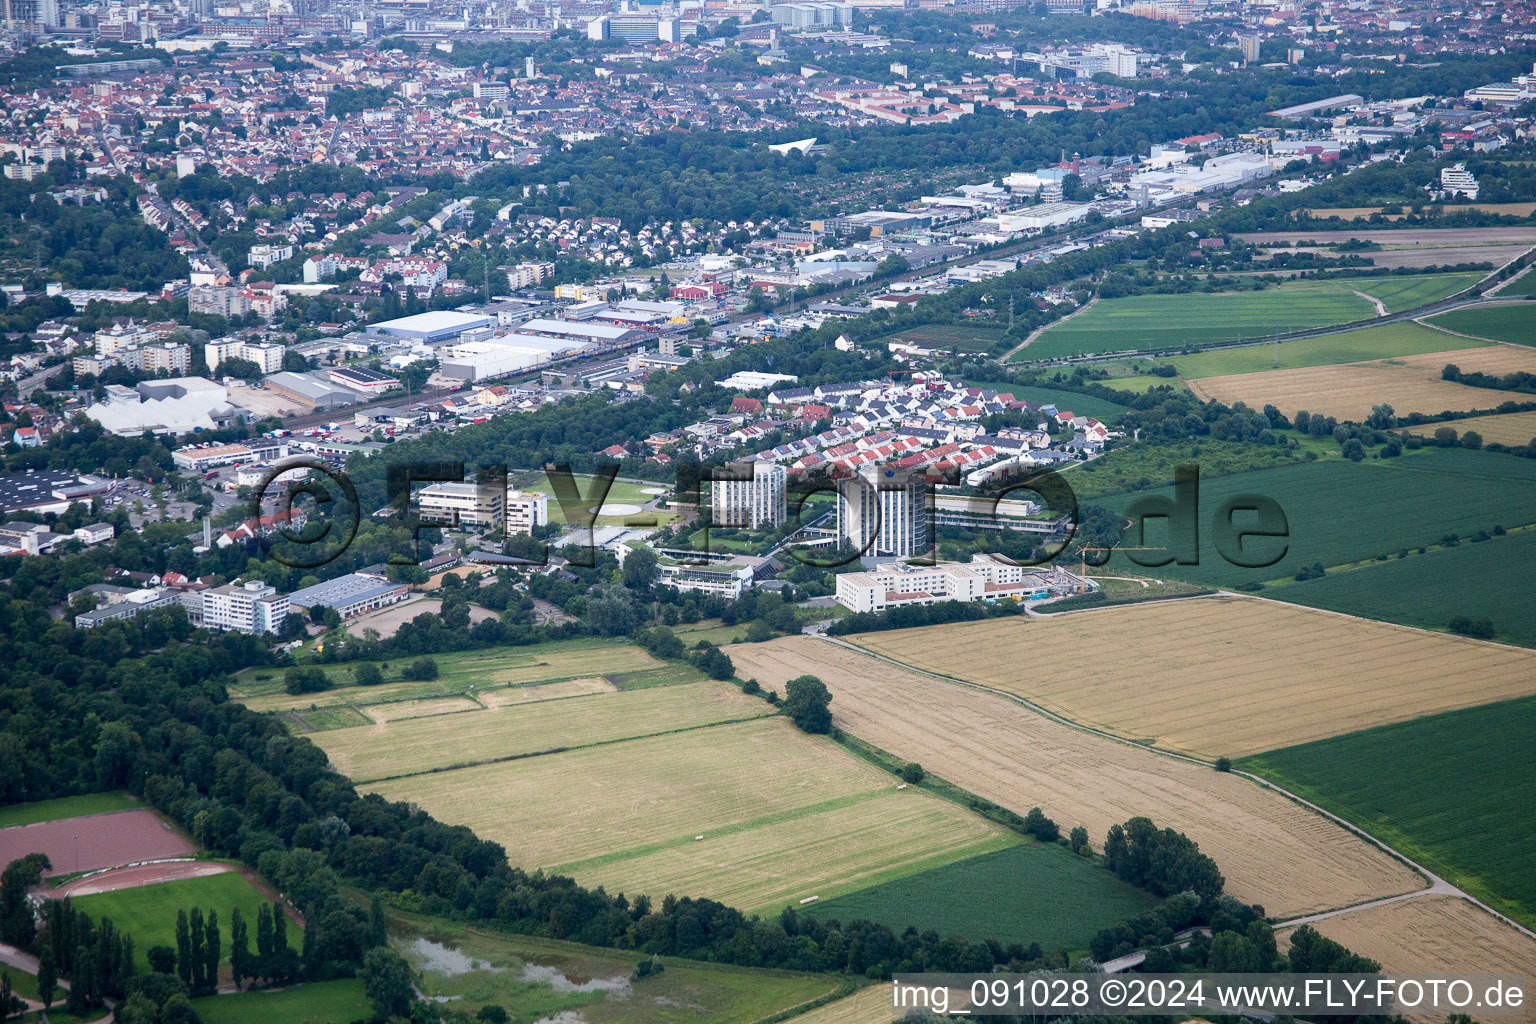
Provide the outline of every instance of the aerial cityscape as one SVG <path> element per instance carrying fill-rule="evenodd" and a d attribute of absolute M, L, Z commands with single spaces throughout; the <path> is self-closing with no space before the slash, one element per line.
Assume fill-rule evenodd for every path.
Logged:
<path fill-rule="evenodd" d="M 1536 1022 L 1536 94 L 1536 3 L 1519 0 L 320 0 L 0 0 L 0 1020 L 58 1024 L 875 1024 L 988 1016 L 1014 1020 Z"/>

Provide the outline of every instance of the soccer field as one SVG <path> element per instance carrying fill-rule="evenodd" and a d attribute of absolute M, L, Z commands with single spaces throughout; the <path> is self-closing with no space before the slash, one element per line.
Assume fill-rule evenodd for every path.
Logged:
<path fill-rule="evenodd" d="M 239 907 L 253 937 L 260 905 L 269 902 L 241 873 L 232 871 L 204 877 L 173 881 L 75 898 L 70 900 L 76 908 L 94 918 L 108 918 L 134 936 L 135 958 L 141 972 L 148 969 L 147 950 L 156 945 L 176 946 L 175 928 L 178 911 L 196 906 L 206 915 L 211 909 L 218 914 L 225 965 L 229 958 L 231 910 Z M 295 950 L 302 949 L 302 929 L 290 919 L 286 932 L 288 943 Z"/>

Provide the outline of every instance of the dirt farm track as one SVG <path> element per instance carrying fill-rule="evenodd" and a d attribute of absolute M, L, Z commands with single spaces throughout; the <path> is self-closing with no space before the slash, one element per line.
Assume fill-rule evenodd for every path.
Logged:
<path fill-rule="evenodd" d="M 47 854 L 53 866 L 47 876 L 97 870 L 150 860 L 188 856 L 196 852 L 196 848 L 149 809 L 133 809 L 123 811 L 17 826 L 0 830 L 0 865 L 36 851 Z"/>
<path fill-rule="evenodd" d="M 821 639 L 793 637 L 730 648 L 739 674 L 780 690 L 787 680 L 806 673 L 818 675 L 832 692 L 834 722 L 847 732 L 905 760 L 916 761 L 941 778 L 1022 814 L 1037 804 L 1064 829 L 1084 824 L 1097 847 L 1110 826 L 1140 814 L 1190 835 L 1222 867 L 1229 891 L 1244 901 L 1263 905 L 1267 914 L 1283 919 L 1420 889 L 1425 883 L 1414 871 L 1317 814 L 1241 778 L 1079 730 L 1044 717 L 1002 696 L 911 672 Z"/>

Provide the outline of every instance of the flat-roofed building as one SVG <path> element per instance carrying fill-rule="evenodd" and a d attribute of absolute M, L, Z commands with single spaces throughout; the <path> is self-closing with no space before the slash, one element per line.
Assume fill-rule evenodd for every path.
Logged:
<path fill-rule="evenodd" d="M 361 396 L 356 392 L 311 374 L 284 371 L 267 376 L 265 383 L 268 388 L 310 410 L 337 408 L 355 404 Z"/>
<path fill-rule="evenodd" d="M 311 613 L 317 608 L 334 610 L 344 619 L 391 605 L 405 599 L 410 592 L 407 584 L 393 584 L 381 575 L 354 573 L 293 592 L 289 597 L 291 607 L 303 609 Z"/>
<path fill-rule="evenodd" d="M 521 533 L 530 533 L 535 529 L 549 524 L 548 504 L 549 496 L 541 492 L 508 489 L 505 506 L 505 530 L 506 534 Z"/>
<path fill-rule="evenodd" d="M 423 522 L 442 523 L 496 529 L 501 527 L 504 517 L 505 497 L 500 487 L 483 487 L 473 482 L 443 482 L 430 485 L 416 492 L 418 514 Z"/>
<path fill-rule="evenodd" d="M 131 619 L 142 613 L 179 604 L 178 596 L 175 591 L 160 589 L 133 591 L 121 600 L 74 616 L 75 627 L 83 629 L 94 628 L 110 621 Z"/>
<path fill-rule="evenodd" d="M 209 629 L 237 631 L 249 635 L 275 634 L 280 632 L 290 610 L 290 599 L 266 583 L 256 580 L 216 587 L 201 593 L 201 607 L 202 625 Z"/>
<path fill-rule="evenodd" d="M 429 342 L 437 342 L 450 340 L 468 332 L 492 327 L 496 322 L 494 318 L 479 314 L 462 313 L 454 311 L 431 311 L 369 325 L 368 333 L 388 335 L 392 337 Z"/>

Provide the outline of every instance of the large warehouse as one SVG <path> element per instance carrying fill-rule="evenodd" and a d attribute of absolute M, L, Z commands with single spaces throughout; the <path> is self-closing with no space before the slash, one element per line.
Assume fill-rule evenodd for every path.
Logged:
<path fill-rule="evenodd" d="M 373 324 L 366 329 L 368 333 L 388 335 L 392 337 L 429 343 L 449 340 L 471 331 L 492 327 L 496 322 L 494 318 L 478 314 L 470 314 L 451 311 L 431 311 Z"/>
<path fill-rule="evenodd" d="M 268 388 L 310 410 L 334 408 L 355 404 L 362 397 L 356 392 L 310 374 L 285 371 L 268 376 L 264 382 Z"/>
<path fill-rule="evenodd" d="M 439 372 L 444 377 L 472 382 L 505 375 L 546 364 L 553 359 L 575 354 L 592 346 L 584 341 L 534 336 L 519 332 L 453 346 L 441 352 Z"/>
<path fill-rule="evenodd" d="M 616 325 L 586 322 L 574 322 L 540 318 L 527 321 L 519 326 L 522 332 L 532 335 L 574 340 L 607 347 L 613 347 L 644 339 L 648 336 L 642 331 Z"/>

